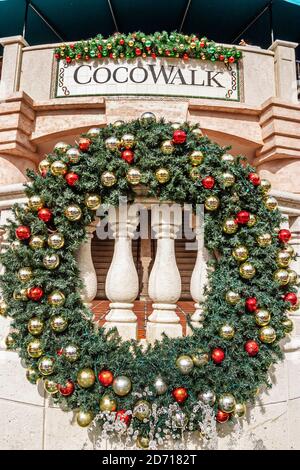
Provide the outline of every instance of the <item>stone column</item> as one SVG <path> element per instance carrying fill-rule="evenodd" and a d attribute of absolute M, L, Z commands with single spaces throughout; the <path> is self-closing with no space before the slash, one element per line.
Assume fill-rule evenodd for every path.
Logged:
<path fill-rule="evenodd" d="M 5 98 L 17 91 L 18 91 L 19 87 L 22 57 L 22 51 L 23 47 L 28 45 L 24 38 L 21 36 L 13 36 L 11 37 L 1 38 L 0 43 L 4 48 L 3 57 L 1 78 L 0 91 L 0 98 Z"/>
<path fill-rule="evenodd" d="M 176 305 L 181 293 L 181 277 L 176 263 L 175 250 L 175 239 L 181 222 L 170 220 L 170 214 L 160 211 L 157 205 L 152 213 L 152 225 L 157 241 L 157 249 L 154 264 L 149 279 L 149 296 L 153 302 L 153 311 L 148 320 L 146 331 L 146 337 L 148 341 L 152 343 L 156 340 L 160 340 L 162 332 L 171 337 L 182 336 L 182 328 L 179 322 L 179 317 L 175 314 Z"/>
<path fill-rule="evenodd" d="M 276 40 L 271 46 L 270 48 L 274 53 L 275 80 L 276 90 L 276 96 L 286 101 L 298 102 L 297 89 L 296 69 L 295 54 L 295 48 L 299 45 L 297 43 L 279 40 Z"/>
<path fill-rule="evenodd" d="M 115 242 L 113 258 L 109 270 L 107 274 L 105 288 L 107 297 L 111 302 L 109 306 L 110 310 L 106 317 L 106 322 L 104 326 L 107 330 L 116 327 L 121 337 L 125 340 L 137 338 L 137 318 L 132 309 L 139 290 L 139 283 L 138 274 L 134 262 L 132 252 L 132 240 L 139 218 L 135 215 L 130 215 L 122 210 L 112 208 L 109 213 L 109 220 Z"/>
<path fill-rule="evenodd" d="M 92 258 L 91 249 L 91 244 L 94 232 L 96 230 L 96 226 L 98 222 L 98 218 L 94 222 L 86 227 L 87 236 L 87 240 L 83 242 L 78 251 L 76 256 L 80 272 L 80 276 L 83 282 L 84 286 L 81 296 L 83 301 L 89 306 L 94 299 L 97 293 L 97 277 Z"/>

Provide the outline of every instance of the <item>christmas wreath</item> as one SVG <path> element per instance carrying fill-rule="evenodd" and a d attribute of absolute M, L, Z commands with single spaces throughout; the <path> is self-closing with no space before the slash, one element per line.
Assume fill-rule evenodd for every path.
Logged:
<path fill-rule="evenodd" d="M 240 418 L 245 414 L 245 403 L 253 399 L 262 385 L 270 386 L 267 368 L 281 357 L 279 342 L 293 328 L 287 312 L 297 305 L 296 289 L 297 274 L 288 267 L 294 256 L 293 248 L 287 244 L 291 236 L 289 230 L 279 229 L 281 217 L 275 199 L 269 195 L 270 183 L 259 177 L 243 157 L 234 158 L 227 150 L 205 138 L 197 126 L 157 121 L 152 113 L 146 112 L 139 119 L 128 122 L 118 121 L 106 127 L 90 129 L 73 148 L 61 142 L 39 165 L 39 173 L 27 171 L 31 182 L 26 187 L 28 205 L 14 207 L 15 219 L 6 227 L 11 245 L 0 257 L 6 272 L 2 275 L 3 299 L 0 305 L 1 313 L 12 317 L 11 331 L 6 341 L 8 348 L 16 349 L 27 367 L 27 379 L 33 383 L 42 380 L 46 391 L 65 409 L 76 410 L 78 425 L 85 426 L 97 422 L 103 436 L 118 435 L 128 443 L 152 447 L 200 430 L 205 438 L 212 423 L 207 416 L 213 416 L 213 422 L 222 423 Z M 90 310 L 84 305 L 80 295 L 81 284 L 75 253 L 86 236 L 85 227 L 92 222 L 100 203 L 117 205 L 121 195 L 133 202 L 136 184 L 143 184 L 151 197 L 180 203 L 205 204 L 205 244 L 209 251 L 217 251 L 219 255 L 209 276 L 209 287 L 203 307 L 205 314 L 203 328 L 195 328 L 192 335 L 178 338 L 166 337 L 145 349 L 135 340 L 122 342 L 115 330 L 95 329 Z"/>

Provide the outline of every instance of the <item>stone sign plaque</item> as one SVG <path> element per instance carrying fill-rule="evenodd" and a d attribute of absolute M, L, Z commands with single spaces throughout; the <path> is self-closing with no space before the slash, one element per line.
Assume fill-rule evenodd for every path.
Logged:
<path fill-rule="evenodd" d="M 239 69 L 237 63 L 229 64 L 218 62 L 195 60 L 190 60 L 186 62 L 182 60 L 161 58 L 156 60 L 150 59 L 136 59 L 128 61 L 114 61 L 106 60 L 101 62 L 97 60 L 67 64 L 61 59 L 58 64 L 55 87 L 55 97 L 59 98 L 64 97 L 106 95 L 122 95 L 161 96 L 208 98 L 235 101 L 240 101 L 240 90 Z"/>

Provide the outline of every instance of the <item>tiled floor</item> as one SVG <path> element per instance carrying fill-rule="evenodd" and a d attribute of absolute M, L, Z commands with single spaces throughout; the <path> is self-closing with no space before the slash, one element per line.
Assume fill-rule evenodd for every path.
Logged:
<path fill-rule="evenodd" d="M 152 312 L 152 303 L 149 301 L 134 301 L 134 311 L 137 316 L 138 324 L 138 339 L 141 339 L 145 338 L 145 329 L 147 318 Z M 177 303 L 177 308 L 176 312 L 180 319 L 180 322 L 183 327 L 183 334 L 186 335 L 186 315 L 194 313 L 194 303 L 189 301 L 181 301 Z M 104 322 L 105 316 L 109 309 L 109 301 L 105 300 L 94 300 L 93 303 L 92 310 L 95 314 L 95 319 L 99 321 L 101 326 Z"/>

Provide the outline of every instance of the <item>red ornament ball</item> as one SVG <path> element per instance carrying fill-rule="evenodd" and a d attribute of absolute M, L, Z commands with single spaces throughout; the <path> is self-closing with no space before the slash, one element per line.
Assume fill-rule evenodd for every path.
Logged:
<path fill-rule="evenodd" d="M 298 300 L 298 298 L 296 294 L 291 292 L 289 292 L 284 295 L 284 301 L 290 302 L 293 306 L 297 304 Z"/>
<path fill-rule="evenodd" d="M 60 349 L 56 351 L 56 353 L 58 356 L 62 356 L 64 351 L 63 348 L 60 348 Z"/>
<path fill-rule="evenodd" d="M 43 289 L 39 287 L 33 287 L 29 289 L 27 295 L 30 300 L 37 301 L 41 300 L 42 296 L 43 298 L 44 293 Z"/>
<path fill-rule="evenodd" d="M 15 232 L 16 236 L 19 240 L 24 240 L 29 239 L 31 235 L 31 231 L 29 227 L 25 226 L 18 226 Z"/>
<path fill-rule="evenodd" d="M 188 60 L 189 58 L 188 54 L 186 52 L 184 55 L 183 53 L 183 58 L 184 60 Z"/>
<path fill-rule="evenodd" d="M 65 175 L 65 179 L 68 185 L 70 186 L 74 186 L 79 179 L 79 175 L 73 172 L 70 172 Z"/>
<path fill-rule="evenodd" d="M 244 210 L 243 210 L 239 212 L 238 213 L 236 217 L 238 223 L 243 225 L 248 223 L 248 222 L 250 218 L 250 213 L 248 211 Z"/>
<path fill-rule="evenodd" d="M 216 414 L 216 421 L 219 423 L 223 423 L 227 422 L 230 416 L 230 414 L 222 411 L 223 410 L 218 410 Z"/>
<path fill-rule="evenodd" d="M 185 131 L 178 129 L 174 131 L 173 136 L 173 142 L 176 144 L 183 144 L 186 140 L 186 138 L 187 136 Z"/>
<path fill-rule="evenodd" d="M 121 152 L 121 158 L 127 162 L 127 163 L 131 164 L 134 160 L 134 152 L 132 150 L 128 149 L 125 150 Z"/>
<path fill-rule="evenodd" d="M 52 213 L 50 209 L 46 208 L 42 208 L 38 210 L 38 215 L 39 219 L 45 222 L 46 223 L 50 221 L 52 217 Z"/>
<path fill-rule="evenodd" d="M 261 185 L 260 184 L 261 180 L 258 174 L 251 172 L 253 173 L 249 173 L 248 178 L 251 183 L 255 186 Z"/>
<path fill-rule="evenodd" d="M 280 229 L 278 233 L 278 237 L 279 241 L 284 243 L 288 243 L 288 242 L 291 238 L 291 232 L 287 229 Z"/>
<path fill-rule="evenodd" d="M 140 48 L 136 48 L 135 50 L 135 54 L 138 56 L 139 56 L 143 53 L 142 52 Z"/>
<path fill-rule="evenodd" d="M 235 58 L 232 56 L 230 56 L 228 60 L 230 64 L 231 63 L 234 63 L 235 62 Z"/>
<path fill-rule="evenodd" d="M 58 389 L 61 394 L 61 395 L 65 396 L 69 396 L 73 393 L 75 388 L 74 383 L 70 380 L 68 380 L 64 386 L 58 384 Z"/>
<path fill-rule="evenodd" d="M 214 187 L 215 183 L 215 179 L 211 176 L 209 176 L 205 177 L 202 181 L 202 184 L 205 189 L 212 189 Z"/>
<path fill-rule="evenodd" d="M 225 60 L 225 56 L 221 54 L 220 56 L 219 54 L 219 59 L 220 61 L 224 61 Z"/>
<path fill-rule="evenodd" d="M 254 312 L 256 311 L 258 307 L 257 303 L 257 299 L 254 297 L 250 297 L 246 299 L 245 303 L 245 307 L 248 312 Z"/>
<path fill-rule="evenodd" d="M 255 342 L 257 341 L 251 340 L 249 340 L 245 343 L 244 348 L 245 350 L 250 357 L 253 357 L 257 355 L 259 351 L 259 345 Z"/>
<path fill-rule="evenodd" d="M 175 388 L 172 392 L 172 395 L 176 402 L 179 403 L 183 403 L 188 397 L 188 393 L 186 388 L 184 387 L 177 387 L 179 388 Z"/>
<path fill-rule="evenodd" d="M 79 141 L 78 145 L 80 149 L 80 150 L 85 151 L 87 151 L 89 149 L 91 142 L 92 141 L 88 138 L 83 137 L 79 139 Z"/>
<path fill-rule="evenodd" d="M 113 373 L 109 370 L 107 370 L 103 369 L 98 375 L 99 382 L 104 386 L 107 387 L 111 385 L 114 379 Z"/>
<path fill-rule="evenodd" d="M 223 349 L 219 348 L 214 348 L 211 355 L 213 362 L 216 364 L 221 364 L 225 357 L 225 353 L 224 353 Z"/>
<path fill-rule="evenodd" d="M 120 46 L 121 45 L 124 45 L 125 42 L 123 38 L 122 37 L 119 41 Z"/>
<path fill-rule="evenodd" d="M 130 423 L 132 415 L 127 414 L 126 410 L 121 409 L 123 410 L 118 410 L 116 413 L 116 420 L 119 420 L 125 423 L 127 427 Z"/>

